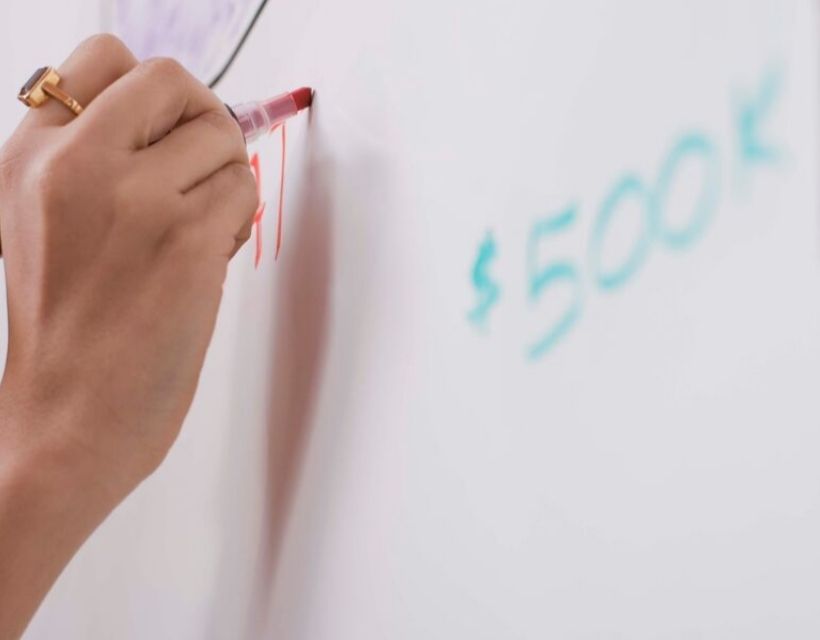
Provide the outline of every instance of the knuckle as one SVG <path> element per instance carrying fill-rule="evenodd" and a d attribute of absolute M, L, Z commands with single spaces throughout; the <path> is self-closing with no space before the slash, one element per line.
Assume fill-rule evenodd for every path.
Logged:
<path fill-rule="evenodd" d="M 63 143 L 54 146 L 46 153 L 41 154 L 31 165 L 29 175 L 31 186 L 46 207 L 50 205 L 61 206 L 65 200 L 69 198 L 78 159 L 71 145 Z"/>
<path fill-rule="evenodd" d="M 86 51 L 92 56 L 99 60 L 116 61 L 127 59 L 132 59 L 133 55 L 123 41 L 113 34 L 107 33 L 101 33 L 92 36 L 83 41 L 79 46 L 77 50 Z"/>
<path fill-rule="evenodd" d="M 155 57 L 147 60 L 141 65 L 145 73 L 162 81 L 171 82 L 177 81 L 188 76 L 188 73 L 180 62 L 170 57 Z"/>
<path fill-rule="evenodd" d="M 242 199 L 245 214 L 248 218 L 252 217 L 260 205 L 260 200 L 255 181 L 251 175 L 250 179 L 245 179 L 241 187 Z"/>
<path fill-rule="evenodd" d="M 251 171 L 245 162 L 233 162 L 226 166 L 226 170 L 233 184 L 237 187 L 241 187 L 248 184 L 255 185 L 254 179 Z"/>
<path fill-rule="evenodd" d="M 231 187 L 236 194 L 237 199 L 248 213 L 249 216 L 253 214 L 258 206 L 258 197 L 255 180 L 252 173 L 244 163 L 232 163 L 228 168 Z"/>
<path fill-rule="evenodd" d="M 234 120 L 226 110 L 210 110 L 203 113 L 199 116 L 199 120 L 205 124 L 226 135 L 236 140 L 238 146 L 240 143 L 239 128 Z M 244 150 L 244 145 L 241 146 Z"/>
<path fill-rule="evenodd" d="M 236 237 L 236 241 L 243 244 L 249 240 L 252 234 L 253 226 L 249 220 L 240 230 Z"/>

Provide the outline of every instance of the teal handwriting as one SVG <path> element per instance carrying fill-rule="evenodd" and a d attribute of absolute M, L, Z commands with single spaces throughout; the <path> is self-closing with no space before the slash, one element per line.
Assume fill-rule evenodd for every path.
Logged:
<path fill-rule="evenodd" d="M 656 249 L 679 251 L 690 249 L 704 236 L 719 210 L 723 189 L 721 154 L 713 136 L 702 130 L 691 130 L 678 137 L 661 160 L 657 173 L 649 179 L 634 173 L 623 174 L 605 194 L 595 212 L 586 248 L 586 263 L 579 263 L 566 255 L 546 262 L 539 258 L 550 241 L 573 230 L 581 214 L 579 205 L 569 206 L 555 214 L 538 219 L 531 227 L 526 246 L 525 273 L 529 301 L 533 313 L 537 313 L 539 305 L 551 291 L 564 286 L 571 294 L 568 305 L 554 322 L 526 345 L 526 358 L 537 361 L 552 351 L 576 329 L 582 318 L 588 280 L 594 292 L 613 293 L 625 286 L 647 265 L 651 252 Z M 781 157 L 782 150 L 764 137 L 764 128 L 772 116 L 781 94 L 782 78 L 780 73 L 766 73 L 756 91 L 741 100 L 734 113 L 734 125 L 738 159 L 745 167 L 771 164 Z M 480 244 L 470 275 L 477 302 L 468 315 L 469 322 L 478 328 L 488 328 L 490 311 L 500 302 L 501 285 L 490 275 L 490 267 L 498 252 L 496 240 L 491 230 Z M 699 166 L 701 178 L 697 198 L 686 220 L 672 224 L 667 218 L 667 200 L 685 166 Z M 614 222 L 630 205 L 640 210 L 640 223 L 627 255 L 619 264 L 604 264 L 605 247 Z"/>

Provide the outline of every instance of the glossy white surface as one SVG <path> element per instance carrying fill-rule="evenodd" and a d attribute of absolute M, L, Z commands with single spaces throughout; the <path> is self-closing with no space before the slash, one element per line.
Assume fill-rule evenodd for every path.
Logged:
<path fill-rule="evenodd" d="M 297 3 L 273 2 L 219 92 L 227 102 L 258 98 L 307 84 L 318 90 L 314 111 L 290 123 L 284 250 L 279 262 L 272 261 L 273 217 L 278 190 L 278 137 L 259 143 L 268 209 L 262 265 L 254 272 L 251 246 L 236 258 L 195 406 L 165 466 L 122 505 L 79 553 L 33 622 L 27 638 L 382 640 L 665 638 L 815 638 L 820 636 L 820 267 L 818 260 L 818 35 L 815 3 L 802 0 L 643 0 L 562 2 L 317 0 Z M 43 0 L 30 0 L 23 9 L 0 6 L 3 64 L 0 78 L 0 132 L 9 132 L 20 112 L 12 96 L 35 66 L 60 60 L 76 38 L 95 29 L 97 12 Z M 607 194 L 628 174 L 657 194 L 670 154 L 679 142 L 692 162 L 673 165 L 664 212 L 667 230 L 686 227 L 702 182 L 714 179 L 718 199 L 705 228 L 684 238 L 685 250 L 655 228 L 637 270 L 606 291 L 595 282 L 595 259 L 611 272 L 647 232 L 640 204 L 619 207 L 597 250 L 594 230 Z M 568 264 L 584 287 L 573 324 L 552 349 L 533 361 L 527 355 L 574 300 L 568 278 L 530 298 L 531 280 L 556 259 Z M 501 292 L 482 329 L 467 319 L 476 302 L 470 271 L 489 230 L 498 251 L 487 272 Z M 527 260 L 534 225 L 576 204 L 576 221 L 537 242 L 530 273 Z M 42 14 L 53 11 L 36 51 L 21 24 L 21 11 Z"/>

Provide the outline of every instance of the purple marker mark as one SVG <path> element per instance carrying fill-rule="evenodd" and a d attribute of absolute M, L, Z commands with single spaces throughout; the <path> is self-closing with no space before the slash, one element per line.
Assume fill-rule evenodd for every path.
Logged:
<path fill-rule="evenodd" d="M 123 39 L 139 59 L 160 56 L 172 57 L 178 60 L 201 80 L 210 81 L 227 61 L 263 0 L 112 0 L 112 30 Z"/>

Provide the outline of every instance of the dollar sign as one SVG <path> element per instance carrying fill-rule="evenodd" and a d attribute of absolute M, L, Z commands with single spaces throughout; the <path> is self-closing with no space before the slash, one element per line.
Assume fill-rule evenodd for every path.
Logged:
<path fill-rule="evenodd" d="M 479 248 L 477 257 L 472 268 L 471 278 L 477 297 L 475 306 L 468 314 L 469 321 L 476 326 L 484 328 L 490 311 L 500 298 L 501 288 L 489 272 L 491 264 L 497 256 L 497 245 L 492 232 L 488 232 Z"/>

